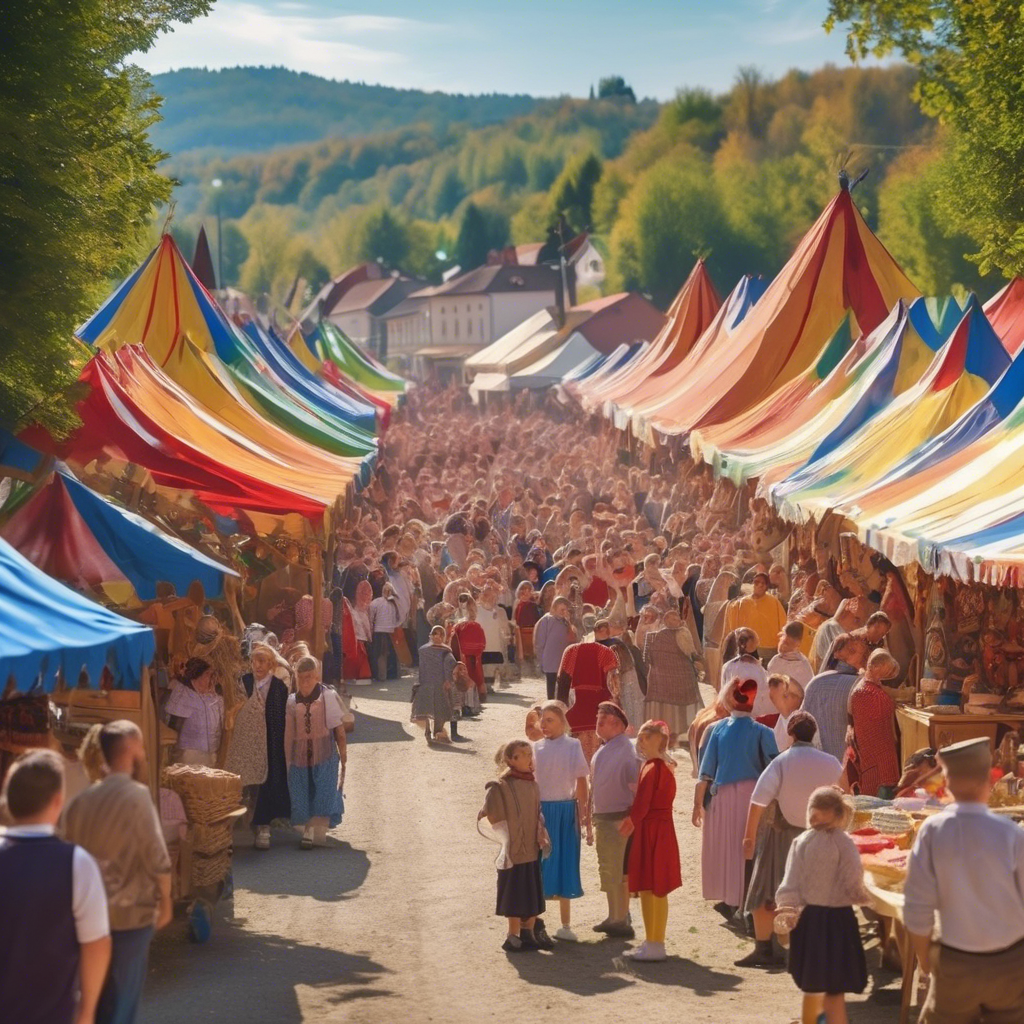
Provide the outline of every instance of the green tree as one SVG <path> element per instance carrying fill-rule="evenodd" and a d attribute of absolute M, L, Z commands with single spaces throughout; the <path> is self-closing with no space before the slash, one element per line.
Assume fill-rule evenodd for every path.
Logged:
<path fill-rule="evenodd" d="M 684 161 L 665 160 L 657 164 L 642 176 L 622 206 L 622 214 L 611 236 L 613 275 L 618 287 L 647 291 L 658 306 L 667 306 L 691 270 L 697 256 L 706 255 L 709 270 L 716 280 L 728 282 L 730 287 L 751 266 L 752 254 L 749 247 L 729 227 L 706 159 L 694 154 Z"/>
<path fill-rule="evenodd" d="M 1024 93 L 1019 86 L 1024 63 L 1024 25 L 1019 4 L 996 0 L 832 0 L 826 28 L 847 22 L 847 52 L 854 58 L 900 51 L 920 75 L 914 93 L 924 112 L 937 118 L 950 129 L 951 155 L 949 170 L 937 197 L 979 248 L 971 258 L 978 261 L 983 272 L 994 265 L 1008 275 L 1024 273 Z"/>
<path fill-rule="evenodd" d="M 591 228 L 594 191 L 602 173 L 602 162 L 591 152 L 576 157 L 567 164 L 552 186 L 550 193 L 550 211 L 552 223 L 562 213 L 576 232 Z"/>
<path fill-rule="evenodd" d="M 485 264 L 491 245 L 487 221 L 483 213 L 474 203 L 470 202 L 464 210 L 456 243 L 455 250 L 456 259 L 464 272 Z"/>
<path fill-rule="evenodd" d="M 148 130 L 159 117 L 159 101 L 152 95 L 149 77 L 128 61 L 132 53 L 145 50 L 175 21 L 189 21 L 208 12 L 212 0 L 80 0 L 72 9 L 57 0 L 8 5 L 0 41 L 0 332 L 0 423 L 11 428 L 33 419 L 60 433 L 75 422 L 67 392 L 77 376 L 81 353 L 72 343 L 72 332 L 100 302 L 111 279 L 128 273 L 150 240 L 150 220 L 155 205 L 169 198 L 171 184 L 156 171 L 162 155 L 149 141 Z"/>
<path fill-rule="evenodd" d="M 600 78 L 598 85 L 598 99 L 605 99 L 613 98 L 618 99 L 624 99 L 635 104 L 636 98 L 634 91 L 621 76 L 616 75 Z"/>
<path fill-rule="evenodd" d="M 223 269 L 224 285 L 237 285 L 241 269 L 249 254 L 249 246 L 244 233 L 235 221 L 223 221 L 221 226 L 222 234 L 220 241 L 221 250 L 220 257 Z"/>
<path fill-rule="evenodd" d="M 409 252 L 409 242 L 408 227 L 404 220 L 387 206 L 378 206 L 368 211 L 356 229 L 354 244 L 356 258 L 360 260 L 379 261 L 387 268 L 396 269 L 403 267 Z"/>
<path fill-rule="evenodd" d="M 242 289 L 253 296 L 274 295 L 278 276 L 284 266 L 294 232 L 294 220 L 283 208 L 260 204 L 252 208 L 240 224 L 241 229 L 248 245 L 248 254 L 239 271 L 239 282 Z"/>
<path fill-rule="evenodd" d="M 944 186 L 948 171 L 942 151 L 915 149 L 907 152 L 894 164 L 879 191 L 879 236 L 908 275 L 925 295 L 942 296 L 951 294 L 955 288 L 978 292 L 984 287 L 977 266 L 965 258 L 971 241 L 951 226 L 942 206 L 935 198 Z"/>

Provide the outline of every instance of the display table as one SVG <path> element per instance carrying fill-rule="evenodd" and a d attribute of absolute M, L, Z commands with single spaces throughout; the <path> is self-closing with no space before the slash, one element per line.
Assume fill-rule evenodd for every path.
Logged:
<path fill-rule="evenodd" d="M 869 908 L 877 915 L 882 925 L 882 947 L 883 957 L 890 938 L 894 941 L 899 953 L 902 975 L 899 1024 L 908 1024 L 914 991 L 914 982 L 917 965 L 912 943 L 903 923 L 904 898 L 902 892 L 893 892 L 876 884 L 869 873 L 865 871 L 865 887 L 873 899 Z"/>
<path fill-rule="evenodd" d="M 994 748 L 1007 728 L 1015 729 L 1024 736 L 1024 714 L 1007 714 L 1001 713 L 986 715 L 937 713 L 933 708 L 919 708 L 909 705 L 897 705 L 896 714 L 901 736 L 901 763 L 906 764 L 907 760 L 915 751 L 929 747 L 936 750 L 963 740 L 984 737 L 989 739 Z"/>

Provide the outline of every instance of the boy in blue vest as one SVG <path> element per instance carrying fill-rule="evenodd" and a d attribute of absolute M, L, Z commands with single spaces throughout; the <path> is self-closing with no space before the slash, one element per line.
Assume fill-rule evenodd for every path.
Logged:
<path fill-rule="evenodd" d="M 26 1024 L 92 1024 L 110 960 L 111 944 L 106 895 L 102 878 L 94 858 L 83 849 L 56 837 L 55 830 L 64 802 L 64 777 L 62 761 L 53 751 L 37 750 L 21 755 L 10 768 L 3 790 L 3 805 L 12 824 L 0 836 L 0 1005 L 4 1019 Z"/>

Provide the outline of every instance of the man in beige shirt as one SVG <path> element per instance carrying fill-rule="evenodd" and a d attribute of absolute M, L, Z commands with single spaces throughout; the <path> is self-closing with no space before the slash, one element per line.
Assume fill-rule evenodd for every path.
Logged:
<path fill-rule="evenodd" d="M 110 968 L 97 1010 L 96 1024 L 135 1024 L 147 967 L 149 947 L 155 930 L 164 927 L 172 918 L 170 861 L 157 812 L 147 787 L 135 780 L 146 776 L 146 760 L 141 731 L 131 721 L 121 720 L 105 724 L 99 737 L 109 774 L 76 797 L 64 814 L 64 837 L 88 851 L 98 863 L 106 889 L 113 947 Z"/>

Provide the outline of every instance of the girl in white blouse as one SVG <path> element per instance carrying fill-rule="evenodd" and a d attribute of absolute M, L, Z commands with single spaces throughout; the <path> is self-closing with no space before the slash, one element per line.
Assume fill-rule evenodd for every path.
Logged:
<path fill-rule="evenodd" d="M 808 804 L 808 830 L 794 841 L 789 852 L 785 874 L 776 896 L 777 912 L 775 930 L 783 934 L 790 932 L 789 972 L 804 995 L 802 1021 L 817 1021 L 823 1009 L 827 1024 L 848 1024 L 844 997 L 847 992 L 863 993 L 867 980 L 866 962 L 854 907 L 870 901 L 863 882 L 863 868 L 857 848 L 844 829 L 852 814 L 852 807 L 835 787 L 822 787 L 812 792 Z"/>

